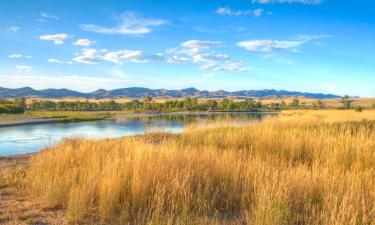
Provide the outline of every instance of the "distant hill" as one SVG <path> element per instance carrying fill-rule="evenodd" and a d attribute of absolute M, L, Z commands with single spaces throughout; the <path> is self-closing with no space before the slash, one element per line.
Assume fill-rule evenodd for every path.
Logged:
<path fill-rule="evenodd" d="M 340 98 L 340 96 L 331 94 L 297 92 L 291 91 L 267 89 L 263 90 L 247 90 L 231 92 L 222 90 L 214 91 L 201 91 L 194 88 L 190 88 L 178 90 L 155 89 L 151 89 L 139 87 L 134 87 L 111 90 L 100 89 L 89 93 L 85 93 L 64 89 L 53 89 L 35 90 L 29 87 L 13 89 L 5 88 L 0 87 L 0 98 L 29 97 L 54 98 L 79 97 L 84 98 L 94 98 L 98 99 L 109 98 L 139 98 L 147 96 L 163 98 L 178 98 L 190 96 L 194 96 L 200 98 L 213 98 L 236 97 L 246 98 L 255 97 L 263 98 L 268 97 L 302 97 L 322 99 L 333 98 Z"/>

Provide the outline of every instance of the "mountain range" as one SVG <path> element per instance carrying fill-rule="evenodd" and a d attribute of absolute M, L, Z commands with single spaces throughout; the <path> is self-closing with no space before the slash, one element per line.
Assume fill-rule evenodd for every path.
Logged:
<path fill-rule="evenodd" d="M 65 89 L 50 89 L 38 90 L 28 87 L 12 89 L 0 87 L 0 98 L 30 97 L 51 98 L 65 98 L 69 97 L 78 98 L 94 98 L 98 99 L 109 98 L 141 98 L 146 96 L 162 98 L 179 98 L 193 96 L 200 98 L 215 98 L 236 97 L 245 98 L 256 97 L 260 98 L 269 97 L 302 97 L 322 99 L 333 98 L 340 98 L 340 96 L 332 94 L 313 93 L 279 90 L 270 89 L 258 90 L 247 90 L 230 92 L 222 90 L 214 91 L 202 91 L 195 88 L 189 88 L 178 90 L 156 89 L 151 89 L 139 87 L 132 87 L 119 89 L 109 90 L 100 89 L 92 92 L 86 93 Z"/>

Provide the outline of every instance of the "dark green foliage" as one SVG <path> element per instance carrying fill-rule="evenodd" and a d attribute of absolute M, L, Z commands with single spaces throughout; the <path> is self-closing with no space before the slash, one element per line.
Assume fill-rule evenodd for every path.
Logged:
<path fill-rule="evenodd" d="M 8 100 L 4 99 L 0 99 L 0 114 L 19 114 L 24 113 L 26 106 L 26 102 L 25 98 L 18 98 L 13 101 Z"/>
<path fill-rule="evenodd" d="M 124 103 L 117 103 L 114 101 L 96 103 L 87 101 L 83 102 L 78 101 L 74 102 L 60 101 L 61 102 L 45 101 L 35 101 L 30 104 L 29 109 L 36 111 L 42 110 L 49 111 L 121 111 L 119 110 L 137 112 L 167 112 L 190 111 L 249 111 L 272 110 L 277 110 L 281 109 L 281 104 L 277 103 L 269 105 L 262 105 L 260 101 L 257 102 L 251 99 L 247 99 L 242 101 L 234 101 L 230 99 L 222 99 L 219 103 L 215 100 L 211 99 L 205 102 L 198 102 L 197 98 L 186 98 L 183 100 L 172 100 L 161 103 L 155 101 L 150 97 L 146 97 L 141 100 L 134 100 Z"/>
<path fill-rule="evenodd" d="M 23 107 L 16 104 L 0 104 L 0 114 L 4 113 L 7 114 L 19 114 L 24 113 L 25 109 L 24 107 L 23 109 Z"/>
<path fill-rule="evenodd" d="M 355 106 L 354 109 L 356 112 L 362 112 L 364 109 L 364 107 L 362 106 Z"/>

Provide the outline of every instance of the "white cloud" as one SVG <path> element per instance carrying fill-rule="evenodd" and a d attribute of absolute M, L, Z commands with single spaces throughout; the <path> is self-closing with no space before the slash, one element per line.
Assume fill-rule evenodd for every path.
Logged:
<path fill-rule="evenodd" d="M 121 50 L 116 51 L 106 53 L 103 57 L 103 60 L 109 61 L 114 63 L 133 62 L 138 63 L 142 62 L 146 62 L 145 56 L 143 51 L 122 50 Z"/>
<path fill-rule="evenodd" d="M 79 39 L 73 43 L 73 45 L 87 47 L 95 44 L 96 42 L 97 41 L 92 41 L 88 39 Z"/>
<path fill-rule="evenodd" d="M 73 58 L 73 62 L 74 61 L 87 64 L 96 64 L 98 62 L 99 58 L 98 51 L 95 49 L 82 49 L 82 52 L 75 57 Z"/>
<path fill-rule="evenodd" d="M 53 41 L 53 42 L 55 45 L 59 45 L 63 44 L 65 39 L 71 38 L 71 36 L 67 34 L 63 33 L 59 33 L 61 34 L 55 34 L 53 35 L 49 34 L 45 35 L 41 35 L 40 38 L 42 40 Z"/>
<path fill-rule="evenodd" d="M 296 38 L 297 39 L 284 41 L 276 40 L 257 40 L 245 41 L 237 43 L 237 45 L 244 48 L 249 51 L 260 51 L 264 52 L 281 51 L 285 50 L 290 51 L 297 51 L 298 47 L 307 43 L 314 40 L 317 40 L 332 37 L 327 35 L 313 36 L 305 35 L 301 35 Z"/>
<path fill-rule="evenodd" d="M 211 41 L 193 40 L 188 40 L 190 41 L 183 42 L 181 45 L 181 47 L 192 48 L 196 48 L 201 49 L 201 48 L 205 49 L 217 46 L 223 43 L 219 41 Z"/>
<path fill-rule="evenodd" d="M 32 71 L 32 67 L 30 66 L 19 65 L 14 67 L 17 72 L 25 72 L 27 73 Z"/>
<path fill-rule="evenodd" d="M 68 61 L 64 61 L 56 59 L 51 58 L 49 59 L 48 60 L 49 63 L 60 64 L 72 64 L 72 62 Z"/>
<path fill-rule="evenodd" d="M 118 24 L 113 27 L 105 27 L 93 24 L 84 24 L 80 25 L 80 28 L 86 31 L 96 32 L 97 33 L 110 34 L 133 35 L 137 35 L 146 34 L 152 32 L 152 27 L 160 26 L 166 24 L 165 20 L 149 18 L 145 18 L 141 17 L 134 13 L 130 12 L 124 12 L 120 17 Z"/>
<path fill-rule="evenodd" d="M 185 63 L 189 61 L 189 59 L 185 57 L 176 56 L 172 56 L 172 57 L 166 59 L 166 62 L 169 63 Z"/>
<path fill-rule="evenodd" d="M 201 65 L 199 68 L 203 71 L 220 72 L 233 72 L 231 73 L 238 72 L 244 72 L 248 71 L 248 70 L 245 65 L 241 62 L 230 62 L 223 65 L 219 65 L 218 63 L 213 61 L 210 61 L 206 63 Z"/>
<path fill-rule="evenodd" d="M 110 69 L 108 73 L 111 77 L 112 76 L 116 78 L 125 79 L 129 79 L 130 77 L 122 70 L 116 66 L 116 67 L 111 68 L 111 71 Z"/>
<path fill-rule="evenodd" d="M 7 56 L 10 58 L 21 58 L 24 56 L 21 54 L 11 54 Z"/>
<path fill-rule="evenodd" d="M 158 53 L 158 54 L 151 55 L 149 58 L 152 60 L 156 61 L 160 61 L 170 63 L 185 63 L 191 61 L 188 58 L 179 56 L 175 56 L 167 57 L 163 54 L 162 53 Z"/>
<path fill-rule="evenodd" d="M 252 0 L 252 3 L 266 4 L 277 3 L 297 3 L 308 4 L 315 5 L 320 4 L 325 0 Z"/>
<path fill-rule="evenodd" d="M 212 41 L 194 40 L 190 40 L 184 42 L 178 47 L 166 50 L 166 53 L 173 54 L 182 54 L 192 56 L 198 54 L 204 49 L 210 49 L 210 48 L 218 46 L 222 44 L 222 42 L 218 41 Z"/>
<path fill-rule="evenodd" d="M 248 71 L 248 68 L 241 62 L 232 62 L 228 64 L 227 64 L 225 68 L 226 71 L 231 72 L 244 72 Z"/>
<path fill-rule="evenodd" d="M 42 16 L 44 18 L 57 20 L 60 18 L 55 15 L 53 15 L 43 12 L 39 14 L 41 15 L 39 16 Z"/>
<path fill-rule="evenodd" d="M 119 64 L 126 62 L 131 62 L 138 63 L 147 62 L 147 57 L 144 53 L 143 51 L 134 50 L 123 50 L 109 51 L 105 49 L 98 50 L 90 48 L 88 49 L 82 49 L 82 53 L 76 54 L 77 56 L 73 58 L 73 62 L 74 61 L 87 64 L 95 64 L 100 61 L 106 61 L 114 63 Z"/>
<path fill-rule="evenodd" d="M 228 55 L 224 54 L 213 54 L 205 53 L 203 54 L 197 54 L 193 56 L 193 61 L 196 62 L 216 61 L 226 61 L 230 59 L 230 57 Z"/>
<path fill-rule="evenodd" d="M 8 32 L 16 33 L 17 32 L 20 30 L 20 27 L 16 26 L 12 26 L 8 28 Z"/>
<path fill-rule="evenodd" d="M 258 8 L 260 9 L 257 9 L 253 10 L 253 13 L 255 17 L 259 17 L 262 16 L 263 12 L 264 14 L 264 9 Z"/>
<path fill-rule="evenodd" d="M 260 8 L 259 9 L 251 10 L 247 10 L 243 11 L 239 10 L 232 10 L 231 8 L 227 7 L 219 7 L 218 9 L 217 7 L 216 13 L 220 15 L 233 16 L 250 16 L 259 17 L 263 14 L 264 10 Z"/>
<path fill-rule="evenodd" d="M 220 70 L 220 66 L 217 63 L 213 62 L 208 62 L 208 63 L 201 65 L 199 68 L 204 71 L 218 71 Z"/>

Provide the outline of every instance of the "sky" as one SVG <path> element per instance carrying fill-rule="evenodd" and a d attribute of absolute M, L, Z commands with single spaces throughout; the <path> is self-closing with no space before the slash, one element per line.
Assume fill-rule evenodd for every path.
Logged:
<path fill-rule="evenodd" d="M 182 1 L 168 0 L 108 0 L 104 1 L 82 0 L 32 0 L 0 0 L 0 87 L 16 88 L 29 86 L 36 89 L 63 88 L 87 92 L 99 89 L 112 89 L 130 87 L 138 87 L 176 89 L 195 87 L 202 90 L 225 90 L 229 91 L 269 89 L 329 93 L 341 95 L 345 94 L 366 97 L 375 97 L 375 16 L 373 12 L 375 2 L 371 0 L 189 0 Z"/>

